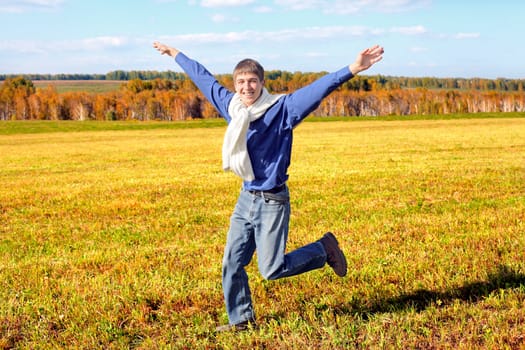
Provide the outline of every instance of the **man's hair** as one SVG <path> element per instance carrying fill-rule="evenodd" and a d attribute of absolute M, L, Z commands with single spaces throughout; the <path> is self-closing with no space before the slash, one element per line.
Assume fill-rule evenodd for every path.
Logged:
<path fill-rule="evenodd" d="M 253 73 L 257 75 L 260 80 L 260 81 L 264 81 L 264 69 L 260 63 L 255 60 L 247 58 L 240 61 L 235 67 L 233 73 L 233 79 L 235 80 L 237 75 L 239 74 L 246 73 Z"/>

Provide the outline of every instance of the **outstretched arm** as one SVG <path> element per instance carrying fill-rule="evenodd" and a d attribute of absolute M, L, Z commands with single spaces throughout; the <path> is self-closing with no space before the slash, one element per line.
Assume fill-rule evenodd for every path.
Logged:
<path fill-rule="evenodd" d="M 156 42 L 153 43 L 153 47 L 156 49 L 163 55 L 165 54 L 174 58 L 175 58 L 180 51 L 177 49 L 166 45 L 156 41 Z"/>
<path fill-rule="evenodd" d="M 374 64 L 381 60 L 384 52 L 383 46 L 376 45 L 371 47 L 364 50 L 357 55 L 356 61 L 348 66 L 352 74 L 355 75 L 362 71 L 363 71 L 369 68 Z"/>
<path fill-rule="evenodd" d="M 228 106 L 234 93 L 218 83 L 216 79 L 203 65 L 196 61 L 187 57 L 184 53 L 173 47 L 168 46 L 157 41 L 155 41 L 152 46 L 163 55 L 167 55 L 172 57 L 204 95 L 206 98 L 227 121 L 230 122 L 230 117 L 228 114 Z"/>

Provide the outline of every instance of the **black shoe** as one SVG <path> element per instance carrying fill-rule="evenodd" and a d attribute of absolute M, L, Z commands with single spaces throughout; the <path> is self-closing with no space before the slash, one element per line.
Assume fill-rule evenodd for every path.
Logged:
<path fill-rule="evenodd" d="M 249 320 L 234 324 L 229 324 L 216 327 L 216 332 L 234 332 L 245 331 L 251 329 L 256 329 L 256 325 L 254 320 Z"/>
<path fill-rule="evenodd" d="M 341 277 L 345 276 L 347 272 L 347 264 L 345 256 L 341 249 L 339 247 L 338 242 L 334 235 L 330 232 L 327 232 L 320 240 L 324 247 L 327 254 L 327 261 L 328 265 L 332 268 L 337 275 Z"/>

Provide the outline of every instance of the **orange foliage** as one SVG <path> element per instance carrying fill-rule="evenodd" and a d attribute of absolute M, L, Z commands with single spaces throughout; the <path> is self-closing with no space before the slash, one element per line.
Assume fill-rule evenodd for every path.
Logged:
<path fill-rule="evenodd" d="M 189 79 L 168 80 L 160 79 L 145 81 L 138 79 L 130 80 L 117 91 L 99 93 L 77 92 L 58 93 L 51 85 L 46 88 L 35 89 L 31 81 L 20 78 L 6 79 L 0 88 L 0 120 L 22 119 L 59 120 L 163 120 L 168 121 L 201 118 L 216 118 L 220 116 Z M 328 96 L 312 114 L 316 116 L 371 116 L 495 112 L 525 112 L 525 93 L 521 90 L 513 92 L 447 89 L 407 88 L 394 87 L 383 78 L 371 79 L 356 77 Z M 271 71 L 266 80 L 266 85 L 271 93 L 290 93 L 320 77 L 323 73 L 312 73 L 306 74 Z M 217 77 L 222 85 L 232 88 L 233 84 L 230 74 Z M 448 85 L 457 86 L 455 81 L 447 82 Z"/>

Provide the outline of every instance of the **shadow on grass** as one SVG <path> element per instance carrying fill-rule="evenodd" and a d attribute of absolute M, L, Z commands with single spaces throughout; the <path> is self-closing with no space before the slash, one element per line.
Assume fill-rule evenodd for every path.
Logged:
<path fill-rule="evenodd" d="M 410 310 L 422 311 L 432 305 L 437 306 L 445 306 L 456 300 L 468 302 L 476 302 L 488 296 L 495 291 L 503 289 L 510 289 L 525 286 L 525 274 L 514 271 L 506 266 L 499 266 L 496 271 L 489 274 L 486 281 L 481 281 L 468 283 L 461 287 L 449 289 L 444 291 L 417 290 L 412 293 L 377 301 L 370 305 L 361 305 L 357 303 L 349 303 L 340 307 L 335 310 L 336 313 L 347 314 L 360 314 L 363 319 L 368 319 L 372 314 Z"/>

